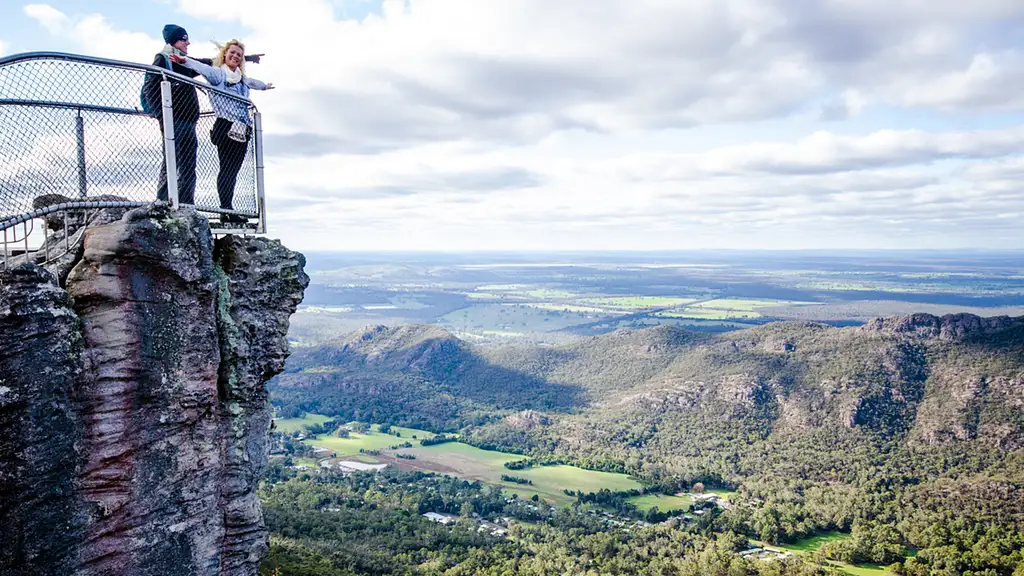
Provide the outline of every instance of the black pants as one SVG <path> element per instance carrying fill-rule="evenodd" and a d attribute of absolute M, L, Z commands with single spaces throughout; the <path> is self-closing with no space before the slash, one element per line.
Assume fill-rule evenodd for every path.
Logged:
<path fill-rule="evenodd" d="M 174 122 L 174 129 L 176 165 L 178 174 L 178 198 L 180 203 L 193 205 L 196 185 L 196 169 L 198 144 L 195 124 Z M 159 180 L 158 199 L 165 201 L 169 200 L 166 170 L 166 161 L 162 160 Z M 162 136 L 164 132 L 163 122 L 160 120 L 159 124 Z"/>
<path fill-rule="evenodd" d="M 218 173 L 217 186 L 220 203 L 220 207 L 224 209 L 232 209 L 233 196 L 238 173 L 245 160 L 248 146 L 248 133 L 246 142 L 240 142 L 233 140 L 227 136 L 232 124 L 230 121 L 218 117 L 211 132 L 211 140 L 218 149 L 219 163 L 220 168 Z"/>

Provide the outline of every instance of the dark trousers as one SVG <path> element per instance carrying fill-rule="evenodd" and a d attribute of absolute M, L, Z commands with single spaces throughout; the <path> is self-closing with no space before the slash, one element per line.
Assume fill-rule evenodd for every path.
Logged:
<path fill-rule="evenodd" d="M 196 185 L 196 169 L 198 144 L 195 123 L 174 122 L 175 151 L 176 163 L 178 177 L 178 199 L 180 203 L 193 205 Z M 168 190 L 166 170 L 166 161 L 162 160 L 159 179 L 158 200 L 168 201 Z M 163 121 L 159 122 L 162 136 L 164 132 Z"/>
<path fill-rule="evenodd" d="M 232 209 L 233 196 L 238 173 L 245 160 L 248 146 L 248 135 L 245 143 L 230 139 L 227 135 L 232 123 L 219 117 L 215 122 L 211 135 L 211 140 L 218 149 L 219 163 L 219 170 L 217 182 L 218 193 L 220 201 L 220 207 L 224 209 Z"/>

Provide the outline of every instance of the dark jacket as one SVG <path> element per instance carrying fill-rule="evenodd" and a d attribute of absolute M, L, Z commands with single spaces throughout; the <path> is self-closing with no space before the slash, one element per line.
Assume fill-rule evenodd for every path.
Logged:
<path fill-rule="evenodd" d="M 200 112 L 199 103 L 195 87 L 172 78 L 170 78 L 171 85 L 173 118 L 175 122 L 197 123 Z M 147 73 L 144 82 L 144 93 L 155 118 L 162 118 L 161 94 L 160 90 L 161 76 L 151 73 Z M 199 73 L 182 65 L 170 62 L 172 71 L 190 78 L 197 77 Z M 163 53 L 159 53 L 154 57 L 153 65 L 160 68 L 167 68 L 168 61 Z M 208 65 L 212 65 L 212 59 L 194 59 Z"/>

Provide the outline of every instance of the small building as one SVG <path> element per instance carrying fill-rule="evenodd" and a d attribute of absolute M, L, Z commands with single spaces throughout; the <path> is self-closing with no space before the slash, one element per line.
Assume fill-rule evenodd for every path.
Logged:
<path fill-rule="evenodd" d="M 443 525 L 448 525 L 457 521 L 457 517 L 449 514 L 444 514 L 432 512 L 429 512 L 422 515 L 432 521 L 439 523 Z"/>

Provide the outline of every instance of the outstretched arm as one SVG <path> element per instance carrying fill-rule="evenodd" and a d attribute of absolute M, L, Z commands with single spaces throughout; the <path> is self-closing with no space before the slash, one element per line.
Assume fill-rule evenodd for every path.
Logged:
<path fill-rule="evenodd" d="M 218 68 L 215 68 L 192 58 L 173 55 L 170 58 L 177 63 L 181 64 L 199 73 L 212 85 L 219 85 L 224 83 L 226 79 L 226 75 L 224 71 Z"/>
<path fill-rule="evenodd" d="M 273 83 L 266 83 L 260 80 L 249 77 L 245 78 L 246 83 L 251 89 L 258 90 L 269 90 L 274 88 Z"/>

